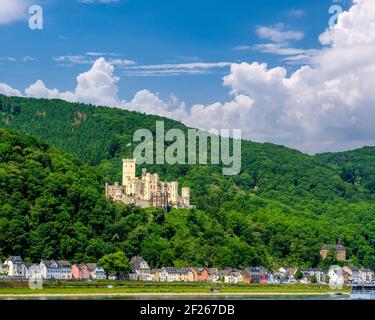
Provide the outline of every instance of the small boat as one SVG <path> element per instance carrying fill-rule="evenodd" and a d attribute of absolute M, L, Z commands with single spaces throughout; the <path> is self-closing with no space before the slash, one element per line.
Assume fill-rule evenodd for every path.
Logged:
<path fill-rule="evenodd" d="M 350 298 L 352 299 L 363 300 L 370 300 L 374 299 L 375 301 L 375 283 L 370 283 L 372 284 L 353 284 L 352 286 L 352 290 L 350 294 Z"/>

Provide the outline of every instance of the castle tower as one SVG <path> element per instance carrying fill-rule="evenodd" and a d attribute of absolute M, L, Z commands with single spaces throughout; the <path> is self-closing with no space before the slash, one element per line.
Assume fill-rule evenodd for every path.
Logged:
<path fill-rule="evenodd" d="M 175 182 L 171 182 L 167 183 L 168 189 L 168 197 L 169 201 L 173 204 L 177 204 L 178 200 L 178 182 L 174 181 Z"/>
<path fill-rule="evenodd" d="M 123 186 L 125 186 L 127 185 L 129 180 L 131 180 L 135 179 L 136 173 L 136 159 L 123 159 Z"/>
<path fill-rule="evenodd" d="M 182 193 L 182 197 L 183 205 L 187 207 L 190 207 L 190 188 L 188 187 L 184 187 L 181 189 Z"/>
<path fill-rule="evenodd" d="M 190 198 L 190 188 L 188 187 L 184 187 L 181 189 L 182 193 L 182 197 L 185 198 Z"/>

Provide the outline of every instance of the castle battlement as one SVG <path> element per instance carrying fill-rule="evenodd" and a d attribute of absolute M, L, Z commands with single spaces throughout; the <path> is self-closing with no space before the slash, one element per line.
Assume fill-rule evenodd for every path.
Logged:
<path fill-rule="evenodd" d="M 143 169 L 141 177 L 136 177 L 136 159 L 123 159 L 123 171 L 122 186 L 117 181 L 113 185 L 105 184 L 105 190 L 106 196 L 112 200 L 122 202 L 126 204 L 134 204 L 143 207 L 150 207 L 165 208 L 169 207 L 182 208 L 190 208 L 190 188 L 186 187 L 181 188 L 181 195 L 178 193 L 179 189 L 178 181 L 168 182 L 161 182 L 158 173 L 148 173 L 146 169 Z"/>

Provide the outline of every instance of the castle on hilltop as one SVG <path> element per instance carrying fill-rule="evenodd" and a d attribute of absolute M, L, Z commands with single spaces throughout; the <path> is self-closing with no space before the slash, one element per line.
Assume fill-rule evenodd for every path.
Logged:
<path fill-rule="evenodd" d="M 115 201 L 121 202 L 125 204 L 134 204 L 143 208 L 150 207 L 161 208 L 165 209 L 169 207 L 180 208 L 191 208 L 190 201 L 190 188 L 186 187 L 181 188 L 181 196 L 178 192 L 178 182 L 166 182 L 160 181 L 158 173 L 151 174 L 145 169 L 143 169 L 141 178 L 136 177 L 136 159 L 123 159 L 123 171 L 122 185 L 115 181 L 114 185 L 105 184 L 105 193 L 107 197 Z"/>

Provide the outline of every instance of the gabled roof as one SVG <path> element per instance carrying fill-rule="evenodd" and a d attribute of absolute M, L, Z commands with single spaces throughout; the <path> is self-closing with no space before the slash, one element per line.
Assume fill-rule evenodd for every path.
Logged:
<path fill-rule="evenodd" d="M 227 269 L 219 271 L 219 274 L 222 276 L 242 276 L 241 272 L 237 269 L 231 268 L 227 268 Z"/>
<path fill-rule="evenodd" d="M 285 275 L 288 276 L 290 276 L 294 275 L 294 274 L 297 270 L 297 268 L 287 268 L 286 271 Z"/>
<path fill-rule="evenodd" d="M 322 250 L 329 250 L 331 248 L 335 248 L 337 250 L 347 250 L 344 248 L 346 247 L 340 244 L 326 244 L 322 246 L 321 249 Z"/>
<path fill-rule="evenodd" d="M 201 268 L 202 267 L 198 268 L 192 268 L 192 271 L 194 271 L 198 274 L 202 274 L 202 273 L 205 269 L 209 274 L 209 269 L 205 267 Z"/>
<path fill-rule="evenodd" d="M 219 270 L 216 268 L 208 268 L 208 271 L 210 275 L 216 275 L 214 276 L 219 275 Z"/>
<path fill-rule="evenodd" d="M 141 265 L 142 263 L 146 263 L 147 265 L 147 262 L 143 257 L 139 256 L 134 256 L 136 257 L 132 257 L 131 262 L 130 261 L 132 268 L 132 270 L 137 270 L 141 269 Z"/>
<path fill-rule="evenodd" d="M 151 271 L 151 274 L 156 274 L 160 273 L 162 269 L 151 269 L 150 273 Z"/>
<path fill-rule="evenodd" d="M 46 268 L 58 268 L 59 266 L 57 261 L 53 260 L 43 260 L 40 262 L 46 266 Z M 56 264 L 57 266 L 55 267 L 51 265 Z"/>
<path fill-rule="evenodd" d="M 58 266 L 61 268 L 71 268 L 71 266 L 70 262 L 69 262 L 65 260 L 59 260 L 61 261 L 57 261 Z"/>
<path fill-rule="evenodd" d="M 192 269 L 190 268 L 183 268 L 179 269 L 172 267 L 165 267 L 164 269 L 167 273 L 172 274 L 187 274 L 192 273 Z"/>
<path fill-rule="evenodd" d="M 48 268 L 71 268 L 71 263 L 65 260 L 42 260 L 41 263 L 45 265 Z M 54 266 L 55 265 L 57 266 Z"/>
<path fill-rule="evenodd" d="M 84 264 L 88 267 L 86 268 L 91 272 L 95 271 L 97 269 L 98 265 L 95 263 L 88 263 Z"/>
<path fill-rule="evenodd" d="M 11 261 L 14 264 L 23 264 L 23 261 L 21 257 L 19 256 L 10 256 L 7 260 L 7 261 Z"/>

